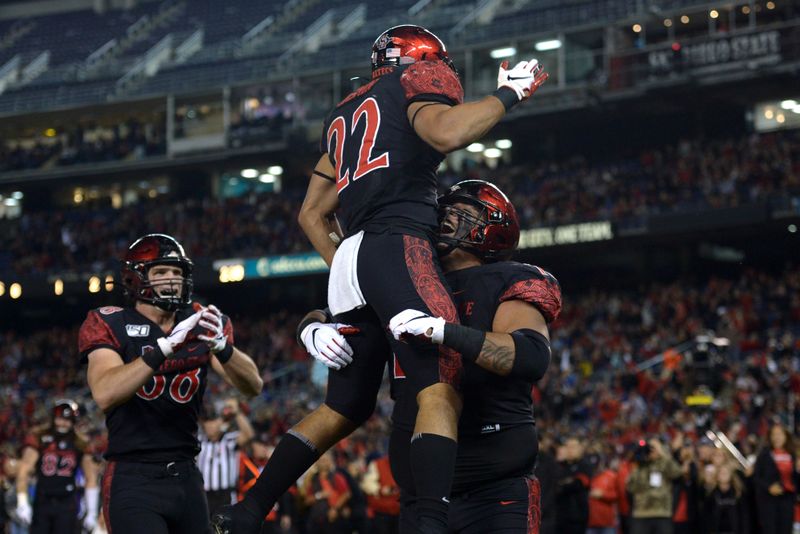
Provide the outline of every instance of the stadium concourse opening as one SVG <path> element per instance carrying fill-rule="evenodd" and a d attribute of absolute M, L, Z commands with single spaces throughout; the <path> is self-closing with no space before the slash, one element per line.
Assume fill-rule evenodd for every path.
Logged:
<path fill-rule="evenodd" d="M 296 330 L 307 311 L 326 306 L 329 270 L 297 222 L 310 177 L 320 155 L 321 126 L 329 111 L 370 75 L 370 48 L 379 30 L 408 21 L 431 28 L 446 44 L 470 103 L 496 90 L 499 63 L 538 59 L 551 77 L 529 102 L 515 107 L 486 137 L 448 155 L 438 170 L 440 193 L 463 179 L 486 179 L 504 191 L 517 210 L 521 237 L 513 260 L 538 266 L 558 279 L 564 306 L 548 328 L 551 357 L 547 371 L 531 390 L 539 444 L 535 473 L 541 485 L 540 532 L 641 532 L 643 527 L 688 533 L 787 534 L 800 527 L 798 441 L 800 373 L 800 14 L 796 2 L 545 2 L 293 0 L 266 2 L 68 0 L 64 2 L 0 1 L 0 465 L 6 505 L 0 512 L 0 533 L 41 532 L 44 500 L 70 495 L 61 524 L 100 534 L 104 531 L 103 480 L 125 481 L 116 462 L 107 462 L 108 428 L 87 384 L 87 367 L 79 352 L 79 330 L 90 309 L 102 321 L 127 305 L 119 262 L 134 239 L 153 232 L 175 236 L 190 260 L 194 302 L 222 309 L 234 332 L 215 335 L 219 355 L 222 338 L 252 359 L 265 388 L 249 400 L 216 372 L 203 373 L 202 423 L 187 430 L 207 435 L 204 463 L 213 503 L 239 500 L 249 488 L 282 436 L 325 400 L 327 371 L 299 342 Z M 397 532 L 398 489 L 387 459 L 392 421 L 391 365 L 382 385 L 373 416 L 288 492 L 266 520 L 273 532 L 316 532 L 307 525 L 339 505 L 349 533 Z M 195 402 L 204 366 L 177 370 L 169 382 L 159 373 L 132 397 Z M 138 316 L 116 330 L 153 361 L 156 342 L 144 344 L 160 325 Z M 179 479 L 193 473 L 191 450 L 183 462 L 149 474 Z M 159 295 L 169 301 L 184 293 L 174 280 Z M 188 282 L 188 264 L 180 263 L 182 284 Z"/>

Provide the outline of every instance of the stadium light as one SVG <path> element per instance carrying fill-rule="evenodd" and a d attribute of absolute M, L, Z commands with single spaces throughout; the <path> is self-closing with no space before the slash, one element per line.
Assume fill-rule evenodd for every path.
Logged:
<path fill-rule="evenodd" d="M 12 283 L 9 289 L 9 296 L 13 299 L 17 299 L 21 296 L 22 292 L 22 288 L 21 284 L 17 283 Z"/>
<path fill-rule="evenodd" d="M 719 17 L 719 13 L 716 9 L 712 9 L 709 14 L 710 18 L 715 19 L 716 19 Z"/>
<path fill-rule="evenodd" d="M 767 109 L 766 111 L 765 109 L 764 115 L 766 119 L 771 120 L 774 118 L 774 113 L 772 109 Z"/>
<path fill-rule="evenodd" d="M 664 19 L 663 23 L 665 27 L 669 28 L 670 27 L 673 25 L 672 19 L 667 18 L 669 19 Z"/>
<path fill-rule="evenodd" d="M 110 275 L 106 275 L 105 280 L 105 288 L 107 292 L 109 292 L 113 291 L 114 285 L 114 279 L 113 275 L 108 274 Z"/>
<path fill-rule="evenodd" d="M 274 165 L 267 168 L 267 173 L 275 176 L 282 175 L 284 171 L 284 169 L 279 165 Z"/>
<path fill-rule="evenodd" d="M 64 289 L 64 285 L 63 280 L 59 279 L 56 279 L 54 283 L 54 294 L 57 296 L 61 296 L 63 293 Z"/>
<path fill-rule="evenodd" d="M 688 15 L 682 15 L 680 19 L 683 24 L 688 24 L 690 21 L 690 19 Z"/>
<path fill-rule="evenodd" d="M 7 198 L 3 201 L 6 206 L 11 207 L 17 206 L 19 203 L 19 201 L 13 198 Z"/>
<path fill-rule="evenodd" d="M 779 113 L 776 117 L 776 120 L 779 124 L 783 124 L 785 121 L 785 116 L 783 113 Z"/>
<path fill-rule="evenodd" d="M 11 196 L 15 199 L 20 200 L 23 198 L 24 198 L 24 194 L 20 191 L 14 191 Z"/>
<path fill-rule="evenodd" d="M 466 151 L 473 153 L 478 153 L 483 151 L 485 147 L 482 143 L 473 143 L 466 147 Z"/>
<path fill-rule="evenodd" d="M 797 101 L 790 99 L 788 99 L 781 102 L 780 106 L 782 109 L 787 110 L 792 109 L 798 105 Z"/>
<path fill-rule="evenodd" d="M 0 296 L 3 296 L 5 293 L 5 285 L 4 283 L 0 281 Z"/>
<path fill-rule="evenodd" d="M 800 103 L 792 108 L 792 111 L 796 114 L 800 114 Z"/>
<path fill-rule="evenodd" d="M 794 224 L 790 224 L 789 226 L 788 224 L 787 230 L 791 233 L 796 233 L 797 231 L 797 226 Z"/>
<path fill-rule="evenodd" d="M 495 49 L 490 52 L 490 57 L 494 59 L 498 59 L 510 57 L 515 56 L 517 51 L 515 47 L 505 47 L 503 48 L 499 48 Z"/>
<path fill-rule="evenodd" d="M 510 149 L 512 146 L 512 141 L 509 139 L 500 139 L 495 142 L 495 146 L 500 149 Z"/>
<path fill-rule="evenodd" d="M 742 8 L 742 13 L 746 15 L 750 14 L 751 10 L 749 6 L 748 5 L 744 5 Z"/>
<path fill-rule="evenodd" d="M 632 27 L 633 32 L 638 33 L 639 33 L 642 31 L 642 27 L 639 23 L 635 24 Z"/>
<path fill-rule="evenodd" d="M 98 293 L 101 288 L 101 282 L 99 276 L 93 276 L 89 278 L 88 289 L 90 293 Z"/>
<path fill-rule="evenodd" d="M 47 128 L 44 133 L 45 136 L 49 138 L 55 137 L 57 132 L 56 131 L 54 128 Z"/>
<path fill-rule="evenodd" d="M 249 168 L 247 169 L 243 169 L 240 173 L 242 177 L 247 178 L 257 178 L 259 175 L 259 171 L 255 169 Z"/>
<path fill-rule="evenodd" d="M 488 158 L 492 158 L 492 159 L 501 157 L 502 153 L 501 149 L 495 148 L 488 148 L 483 151 L 483 155 Z"/>
<path fill-rule="evenodd" d="M 545 51 L 554 50 L 560 48 L 562 45 L 561 41 L 557 39 L 548 40 L 537 42 L 535 45 L 535 49 L 538 51 Z"/>
<path fill-rule="evenodd" d="M 766 3 L 766 7 L 768 10 L 772 10 L 775 9 L 776 5 L 774 2 L 770 1 Z"/>
<path fill-rule="evenodd" d="M 259 181 L 263 183 L 274 183 L 276 178 L 273 174 L 269 173 L 264 173 L 266 174 L 261 174 L 259 177 Z"/>

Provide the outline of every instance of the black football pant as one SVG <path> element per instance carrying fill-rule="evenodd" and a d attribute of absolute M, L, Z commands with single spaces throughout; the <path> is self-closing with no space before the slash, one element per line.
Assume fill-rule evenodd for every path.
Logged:
<path fill-rule="evenodd" d="M 110 522 L 109 534 L 210 534 L 209 513 L 201 475 L 193 461 L 186 460 L 178 462 L 154 464 L 110 461 L 103 476 L 103 510 L 108 525 Z"/>
<path fill-rule="evenodd" d="M 449 511 L 449 532 L 455 534 L 538 534 L 541 520 L 540 498 L 541 492 L 539 481 L 534 476 L 509 478 L 492 483 L 475 490 L 451 497 Z M 401 499 L 400 533 L 418 532 L 415 524 L 416 516 L 413 497 L 405 496 Z"/>
<path fill-rule="evenodd" d="M 37 493 L 34 503 L 32 523 L 28 534 L 78 534 L 77 499 L 75 495 L 53 496 L 41 495 Z"/>

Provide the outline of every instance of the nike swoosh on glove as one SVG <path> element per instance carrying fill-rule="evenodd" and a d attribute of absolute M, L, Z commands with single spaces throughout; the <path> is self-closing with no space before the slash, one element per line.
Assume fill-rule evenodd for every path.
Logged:
<path fill-rule="evenodd" d="M 400 340 L 405 336 L 412 336 L 419 337 L 437 344 L 441 344 L 443 342 L 445 319 L 438 317 L 433 317 L 423 312 L 412 309 L 406 309 L 393 317 L 389 323 L 389 328 L 395 340 Z"/>
<path fill-rule="evenodd" d="M 307 325 L 303 330 L 300 337 L 302 342 L 309 354 L 329 368 L 338 370 L 352 362 L 353 350 L 340 331 L 357 333 L 353 326 L 340 323 L 328 323 L 314 322 Z"/>
<path fill-rule="evenodd" d="M 183 346 L 188 341 L 195 335 L 190 332 L 200 323 L 203 311 L 197 311 L 189 317 L 183 320 L 174 326 L 169 336 L 157 339 L 158 345 L 165 357 L 169 358 Z"/>
<path fill-rule="evenodd" d="M 542 67 L 536 59 L 530 59 L 532 60 L 520 62 L 508 71 L 509 61 L 503 61 L 500 66 L 498 74 L 498 84 L 497 88 L 506 87 L 512 89 L 516 94 L 520 102 L 526 100 L 548 79 L 549 75 Z"/>

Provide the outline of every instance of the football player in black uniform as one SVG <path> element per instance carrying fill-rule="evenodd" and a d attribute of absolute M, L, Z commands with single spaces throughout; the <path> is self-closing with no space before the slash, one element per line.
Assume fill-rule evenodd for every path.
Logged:
<path fill-rule="evenodd" d="M 79 332 L 79 351 L 88 362 L 87 378 L 94 400 L 105 413 L 108 432 L 107 466 L 102 481 L 104 515 L 110 534 L 134 534 L 199 533 L 208 532 L 208 510 L 202 478 L 193 460 L 199 450 L 197 437 L 198 419 L 209 366 L 245 395 L 254 396 L 260 392 L 263 384 L 253 360 L 234 346 L 232 322 L 214 306 L 191 306 L 193 264 L 175 238 L 161 234 L 148 234 L 129 246 L 120 274 L 125 295 L 132 301 L 132 306 L 124 308 L 109 306 L 90 311 Z"/>
<path fill-rule="evenodd" d="M 513 205 L 497 187 L 481 180 L 467 180 L 454 185 L 440 200 L 441 235 L 438 246 L 441 262 L 458 304 L 461 325 L 417 310 L 404 310 L 389 322 L 394 339 L 447 345 L 461 353 L 465 361 L 462 391 L 464 407 L 459 426 L 459 442 L 449 516 L 450 532 L 464 534 L 537 532 L 540 519 L 539 484 L 533 474 L 538 447 L 531 395 L 532 385 L 544 375 L 551 359 L 548 326 L 561 312 L 561 289 L 553 276 L 539 267 L 507 260 L 516 248 L 519 236 L 519 226 Z M 402 491 L 401 532 L 414 532 L 417 515 L 412 511 L 417 502 L 409 461 L 409 441 L 414 429 L 416 407 L 401 362 L 395 362 L 393 380 L 395 403 L 390 451 L 393 473 Z"/>
<path fill-rule="evenodd" d="M 315 248 L 331 267 L 327 304 L 339 320 L 357 326 L 362 334 L 353 340 L 362 359 L 338 373 L 331 373 L 326 403 L 299 423 L 279 444 L 271 460 L 243 502 L 235 508 L 234 534 L 251 532 L 273 503 L 328 447 L 351 432 L 371 415 L 387 358 L 392 352 L 384 329 L 391 318 L 404 309 L 413 308 L 457 322 L 457 310 L 441 274 L 433 244 L 437 229 L 436 208 L 437 184 L 436 171 L 445 154 L 474 142 L 490 130 L 513 106 L 530 97 L 547 78 L 536 60 L 521 62 L 511 70 L 505 61 L 499 68 L 498 90 L 478 101 L 463 104 L 463 88 L 441 40 L 420 26 L 406 25 L 391 28 L 379 36 L 372 48 L 372 80 L 339 103 L 325 121 L 321 144 L 322 155 L 313 172 L 298 220 Z M 412 385 L 419 408 L 410 454 L 422 531 L 443 532 L 447 526 L 447 503 L 456 451 L 457 424 L 461 403 L 457 392 L 462 373 L 461 355 L 445 345 L 412 347 L 407 344 L 396 349 Z M 341 231 L 332 213 L 339 207 L 347 233 L 336 251 Z"/>
<path fill-rule="evenodd" d="M 98 470 L 90 454 L 86 454 L 86 441 L 76 435 L 74 427 L 79 411 L 77 403 L 68 399 L 62 399 L 55 402 L 51 429 L 39 436 L 28 436 L 24 447 L 16 481 L 17 499 L 17 516 L 26 524 L 30 524 L 29 534 L 79 534 L 76 474 L 79 468 L 84 471 L 87 512 L 83 522 L 84 528 L 91 529 L 96 523 L 99 506 Z M 28 492 L 29 477 L 33 474 L 37 479 L 33 508 L 29 505 Z"/>

